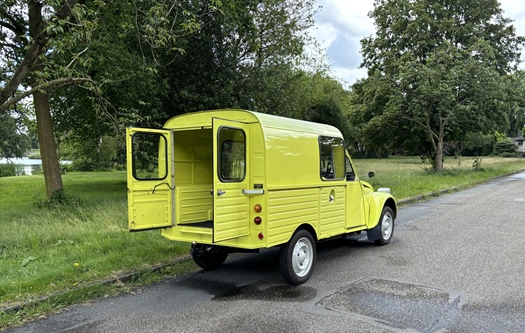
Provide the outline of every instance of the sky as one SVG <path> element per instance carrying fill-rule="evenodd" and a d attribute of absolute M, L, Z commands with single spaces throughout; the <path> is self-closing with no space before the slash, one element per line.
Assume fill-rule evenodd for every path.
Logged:
<path fill-rule="evenodd" d="M 316 24 L 312 34 L 324 49 L 333 68 L 335 76 L 347 83 L 345 87 L 351 85 L 358 79 L 366 77 L 366 70 L 358 68 L 362 60 L 360 52 L 360 40 L 373 34 L 375 30 L 373 22 L 367 15 L 373 8 L 373 0 L 317 0 L 317 5 L 321 6 L 320 12 L 315 16 Z M 525 36 L 525 0 L 499 0 L 505 16 L 512 19 L 517 35 Z M 522 50 L 522 59 L 525 60 L 525 50 Z"/>

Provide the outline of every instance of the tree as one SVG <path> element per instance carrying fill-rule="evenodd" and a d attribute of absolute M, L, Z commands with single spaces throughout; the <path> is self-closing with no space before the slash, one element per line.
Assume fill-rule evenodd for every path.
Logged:
<path fill-rule="evenodd" d="M 92 59 L 88 54 L 91 45 L 90 41 L 98 25 L 99 15 L 106 5 L 111 6 L 114 2 L 94 1 L 79 4 L 77 0 L 52 0 L 48 1 L 28 0 L 5 0 L 0 10 L 0 42 L 2 46 L 0 53 L 1 76 L 2 81 L 0 93 L 0 112 L 5 113 L 14 105 L 26 97 L 32 96 L 36 117 L 39 142 L 48 198 L 63 188 L 57 156 L 53 119 L 50 108 L 50 96 L 57 87 L 75 84 L 83 86 L 100 103 L 105 104 L 103 92 L 100 88 L 102 83 L 115 81 L 103 76 L 96 82 L 88 75 Z M 176 0 L 155 1 L 151 0 L 136 0 L 131 3 L 123 4 L 136 15 L 131 19 L 127 16 L 120 18 L 116 12 L 114 29 L 135 26 L 138 45 L 142 53 L 155 60 L 158 53 L 164 54 L 167 50 L 182 52 L 176 43 L 177 38 L 198 28 L 196 21 L 197 14 L 187 10 Z M 214 11 L 219 0 L 210 0 L 206 8 Z"/>
<path fill-rule="evenodd" d="M 354 135 L 354 140 L 352 148 L 355 156 L 367 156 L 370 150 L 383 151 L 391 151 L 395 148 L 404 148 L 407 142 L 400 142 L 397 132 L 401 129 L 404 131 L 414 131 L 414 127 L 408 129 L 407 122 L 400 122 L 398 118 L 394 113 L 384 112 L 391 103 L 391 98 L 394 94 L 394 91 L 388 83 L 380 77 L 371 76 L 367 78 L 359 80 L 352 86 L 352 92 L 350 96 L 350 104 L 348 116 L 350 125 L 353 129 Z M 409 136 L 418 136 L 413 133 Z M 417 150 L 412 147 L 411 151 Z"/>
<path fill-rule="evenodd" d="M 305 73 L 302 80 L 297 86 L 297 90 L 302 92 L 298 96 L 303 102 L 307 112 L 304 119 L 315 122 L 327 124 L 337 127 L 342 133 L 347 144 L 355 140 L 354 134 L 351 128 L 347 116 L 347 112 L 349 107 L 350 92 L 344 89 L 341 83 L 321 71 L 316 73 Z"/>
<path fill-rule="evenodd" d="M 376 131 L 397 125 L 398 131 L 385 131 L 396 137 L 391 141 L 398 141 L 419 147 L 424 155 L 431 160 L 435 171 L 442 172 L 444 145 L 446 141 L 461 141 L 470 132 L 486 133 L 507 126 L 508 107 L 505 92 L 508 86 L 507 74 L 516 69 L 520 56 L 520 47 L 525 39 L 516 35 L 510 20 L 502 16 L 502 11 L 497 0 L 482 0 L 474 3 L 468 0 L 376 0 L 370 17 L 374 19 L 377 28 L 376 35 L 362 39 L 363 67 L 367 68 L 370 79 L 358 83 L 366 94 L 357 101 L 361 107 L 375 113 L 368 119 L 377 126 Z M 388 93 L 385 97 L 376 94 Z"/>
<path fill-rule="evenodd" d="M 494 135 L 485 135 L 477 133 L 469 133 L 466 137 L 464 144 L 464 150 L 462 151 L 462 155 L 467 156 L 485 156 L 490 154 L 493 150 L 493 146 L 495 142 L 495 138 Z"/>
<path fill-rule="evenodd" d="M 30 148 L 30 142 L 28 137 L 25 133 L 21 132 L 22 125 L 19 117 L 14 117 L 8 113 L 0 114 L 0 157 L 10 158 L 15 157 L 22 157 L 25 152 Z"/>
<path fill-rule="evenodd" d="M 12 74 L 0 91 L 0 111 L 5 111 L 11 105 L 26 96 L 32 95 L 36 116 L 40 146 L 40 152 L 44 171 L 47 195 L 51 197 L 54 192 L 63 189 L 55 143 L 49 101 L 49 96 L 45 89 L 58 83 L 52 81 L 43 83 L 42 78 L 39 74 L 43 72 L 45 66 L 44 57 L 49 40 L 57 35 L 58 28 L 52 23 L 46 24 L 44 5 L 41 1 L 29 1 L 25 4 L 14 1 L 8 1 L 7 5 L 11 6 L 3 7 L 1 11 L 2 40 L 4 45 L 11 50 L 2 52 L 2 56 L 7 57 L 4 61 L 10 67 L 17 65 Z M 60 23 L 66 21 L 70 16 L 77 2 L 76 0 L 70 0 L 63 3 L 52 12 L 50 21 Z M 21 94 L 17 97 L 13 97 L 23 83 L 31 89 L 27 92 Z M 27 24 L 21 10 L 27 8 Z"/>
<path fill-rule="evenodd" d="M 506 93 L 509 99 L 510 110 L 509 115 L 509 129 L 507 133 L 508 136 L 513 137 L 517 136 L 518 132 L 523 132 L 523 128 L 525 127 L 525 72 L 519 71 L 509 77 L 510 81 L 508 90 Z"/>
<path fill-rule="evenodd" d="M 299 100 L 295 89 L 303 77 L 303 72 L 298 69 L 305 46 L 309 42 L 307 30 L 313 23 L 313 1 L 291 0 L 261 0 L 241 1 L 229 0 L 223 2 L 223 8 L 229 8 L 221 13 L 214 12 L 200 17 L 198 34 L 186 36 L 183 42 L 186 52 L 182 54 L 161 73 L 162 80 L 171 88 L 164 104 L 164 109 L 173 115 L 206 109 L 225 108 L 242 108 L 292 117 L 300 118 L 306 116 L 306 108 L 297 108 Z"/>

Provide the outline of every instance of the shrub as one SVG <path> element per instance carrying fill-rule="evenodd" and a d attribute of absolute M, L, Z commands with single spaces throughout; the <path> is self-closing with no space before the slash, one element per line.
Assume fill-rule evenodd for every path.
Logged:
<path fill-rule="evenodd" d="M 0 177 L 9 177 L 23 175 L 25 174 L 23 166 L 18 164 L 10 163 L 6 163 L 8 164 L 0 164 Z"/>
<path fill-rule="evenodd" d="M 41 159 L 41 157 L 40 152 L 36 151 L 38 152 L 33 152 L 27 156 L 30 159 Z"/>
<path fill-rule="evenodd" d="M 34 203 L 37 208 L 46 208 L 50 209 L 62 206 L 80 206 L 82 202 L 81 203 L 81 199 L 73 195 L 67 194 L 62 190 L 58 190 L 54 192 L 50 198 L 42 199 L 38 198 L 34 198 Z"/>
<path fill-rule="evenodd" d="M 476 158 L 475 158 L 472 164 L 473 169 L 476 171 L 482 171 L 484 170 L 482 166 L 482 159 L 478 157 Z"/>
<path fill-rule="evenodd" d="M 516 151 L 517 147 L 516 144 L 510 139 L 508 138 L 503 140 L 496 142 L 493 149 L 495 155 L 499 156 L 503 156 L 503 154 L 507 154 L 508 156 L 505 157 L 514 157 L 516 156 Z M 511 156 L 509 155 L 511 154 L 513 155 Z"/>
<path fill-rule="evenodd" d="M 518 157 L 518 154 L 515 152 L 504 152 L 499 155 L 500 157 L 511 158 Z"/>

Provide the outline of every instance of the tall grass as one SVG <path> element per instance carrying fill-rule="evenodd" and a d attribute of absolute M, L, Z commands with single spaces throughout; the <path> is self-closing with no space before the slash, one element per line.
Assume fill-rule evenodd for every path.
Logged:
<path fill-rule="evenodd" d="M 4 178 L 0 180 L 0 221 L 2 221 L 2 233 L 0 233 L 0 303 L 2 307 L 24 301 L 59 290 L 69 289 L 102 278 L 142 269 L 146 266 L 168 261 L 188 252 L 188 245 L 163 239 L 157 232 L 149 232 L 130 234 L 127 228 L 127 212 L 125 172 L 115 172 L 113 173 L 72 173 L 63 176 L 66 193 L 80 197 L 82 201 L 82 205 L 57 207 L 53 209 L 37 209 L 33 203 L 45 193 L 43 177 L 39 176 Z"/>

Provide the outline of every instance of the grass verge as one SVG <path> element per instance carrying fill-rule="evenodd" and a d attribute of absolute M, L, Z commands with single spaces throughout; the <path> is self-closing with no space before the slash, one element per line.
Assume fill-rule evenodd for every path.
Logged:
<path fill-rule="evenodd" d="M 159 236 L 158 232 L 129 233 L 127 226 L 126 177 L 125 172 L 109 172 L 105 173 L 72 173 L 62 176 L 66 193 L 80 198 L 82 204 L 71 206 L 61 206 L 50 209 L 37 207 L 34 203 L 42 201 L 45 191 L 43 175 L 0 178 L 0 219 L 2 226 L 0 237 L 0 308 L 5 309 L 16 309 L 24 304 L 23 310 L 0 314 L 0 328 L 19 323 L 23 320 L 75 302 L 84 300 L 92 296 L 99 296 L 99 287 L 93 286 L 91 282 L 120 276 L 132 272 L 145 272 L 155 265 L 168 263 L 189 253 L 189 244 L 169 241 Z M 25 306 L 33 301 L 66 290 L 70 301 L 65 302 L 61 297 L 53 297 L 34 306 Z M 100 287 L 106 293 L 111 287 Z"/>
<path fill-rule="evenodd" d="M 56 207 L 52 209 L 38 208 L 35 204 L 43 199 L 45 191 L 44 179 L 42 175 L 0 178 L 0 219 L 2 226 L 0 237 L 0 309 L 12 309 L 6 312 L 0 311 L 0 329 L 55 311 L 69 305 L 84 302 L 91 299 L 130 290 L 145 283 L 150 283 L 166 276 L 197 269 L 192 261 L 173 262 L 189 253 L 189 244 L 175 242 L 164 239 L 155 231 L 130 234 L 127 229 L 126 172 L 107 172 L 103 173 L 69 173 L 63 177 L 66 194 L 78 197 L 81 201 L 80 205 Z M 445 171 L 441 174 L 432 173 L 418 158 L 392 157 L 387 159 L 354 161 L 358 174 L 375 187 L 390 187 L 397 201 L 425 195 L 434 195 L 445 189 L 469 187 L 486 181 L 491 178 L 525 169 L 525 159 L 511 158 L 483 158 L 481 164 L 473 168 L 474 159 L 463 158 L 460 162 L 451 158 L 445 161 Z M 375 178 L 366 179 L 366 171 L 375 170 Z M 127 283 L 121 283 L 117 277 L 129 276 Z M 96 281 L 111 281 L 112 283 L 93 283 Z"/>
<path fill-rule="evenodd" d="M 389 187 L 393 196 L 399 201 L 417 197 L 438 195 L 443 190 L 467 188 L 485 182 L 491 178 L 512 173 L 525 169 L 525 158 L 511 158 L 483 157 L 482 159 L 462 157 L 458 160 L 451 157 L 446 157 L 444 171 L 439 174 L 433 173 L 428 163 L 422 163 L 418 157 L 391 157 L 387 159 L 362 159 L 354 160 L 354 164 L 361 179 L 370 182 L 375 188 L 382 187 Z M 367 171 L 375 171 L 375 177 L 367 179 Z"/>

